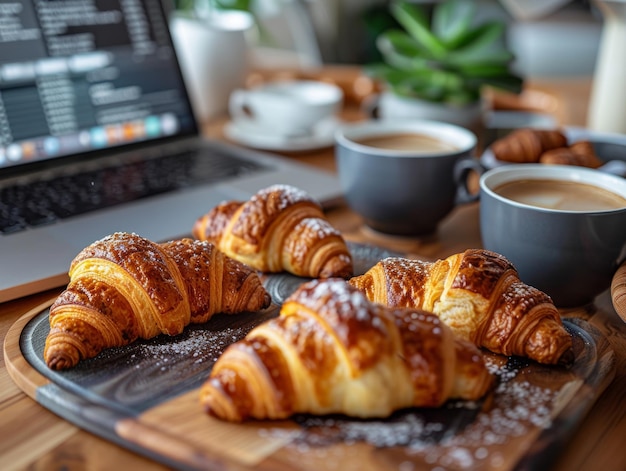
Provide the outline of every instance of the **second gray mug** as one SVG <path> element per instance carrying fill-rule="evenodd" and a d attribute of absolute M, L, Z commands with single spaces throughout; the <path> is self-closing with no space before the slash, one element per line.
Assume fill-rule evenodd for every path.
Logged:
<path fill-rule="evenodd" d="M 411 120 L 372 120 L 343 126 L 336 134 L 336 144 L 335 151 L 338 173 L 347 203 L 358 214 L 362 216 L 366 225 L 375 230 L 387 234 L 407 236 L 422 236 L 434 233 L 440 223 L 452 210 L 456 204 L 459 185 L 455 179 L 455 167 L 460 160 L 471 158 L 476 145 L 476 136 L 465 128 L 437 121 Z"/>

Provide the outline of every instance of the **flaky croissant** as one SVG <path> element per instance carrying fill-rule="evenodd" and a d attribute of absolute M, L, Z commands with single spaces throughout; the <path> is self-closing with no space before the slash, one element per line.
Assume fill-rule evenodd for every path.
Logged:
<path fill-rule="evenodd" d="M 559 130 L 549 130 L 524 128 L 516 130 L 492 143 L 490 147 L 494 155 L 498 160 L 519 163 L 537 163 L 544 152 L 567 145 L 567 139 L 564 133 Z"/>
<path fill-rule="evenodd" d="M 297 413 L 325 414 L 339 413 L 362 418 L 385 417 L 398 409 L 410 407 L 438 407 L 450 398 L 477 400 L 487 393 L 494 381 L 486 367 L 481 351 L 470 343 L 458 338 L 435 315 L 419 310 L 387 307 L 369 302 L 364 295 L 342 279 L 313 280 L 301 285 L 283 304 L 279 316 L 256 327 L 243 339 L 229 346 L 217 360 L 209 377 L 200 390 L 200 402 L 209 414 L 225 420 L 237 422 L 249 419 L 283 419 Z"/>
<path fill-rule="evenodd" d="M 75 366 L 80 360 L 93 357 L 108 347 L 127 345 L 139 338 L 149 339 L 159 334 L 178 335 L 189 323 L 204 323 L 215 313 L 253 312 L 268 307 L 271 301 L 256 272 L 243 264 L 227 257 L 210 243 L 184 239 L 158 244 L 134 234 L 116 233 L 95 242 L 81 251 L 70 264 L 70 283 L 51 306 L 49 315 L 50 331 L 46 339 L 44 354 L 45 363 L 52 369 L 59 370 Z"/>
<path fill-rule="evenodd" d="M 590 141 L 583 140 L 578 141 L 567 147 L 561 147 L 544 152 L 540 157 L 539 162 L 544 164 L 573 165 L 591 168 L 598 168 L 603 164 L 602 160 L 598 157 Z"/>
<path fill-rule="evenodd" d="M 327 220 L 319 203 L 302 190 L 286 185 L 275 185 L 259 191 L 246 202 L 231 201 L 222 203 L 197 220 L 191 232 L 196 239 L 209 241 L 217 245 L 227 255 L 263 272 L 277 272 L 286 271 L 298 276 L 317 278 L 339 277 L 347 278 L 353 275 L 352 257 L 342 236 Z"/>
<path fill-rule="evenodd" d="M 392 257 L 382 260 L 363 275 L 352 278 L 348 282 L 366 294 L 371 301 L 391 306 L 406 306 L 434 312 L 459 336 L 495 353 L 528 357 L 541 363 L 549 364 L 566 363 L 572 360 L 573 353 L 571 336 L 564 327 L 557 309 L 548 295 L 522 282 L 514 266 L 503 256 L 486 250 L 470 249 L 442 260 L 431 262 Z"/>

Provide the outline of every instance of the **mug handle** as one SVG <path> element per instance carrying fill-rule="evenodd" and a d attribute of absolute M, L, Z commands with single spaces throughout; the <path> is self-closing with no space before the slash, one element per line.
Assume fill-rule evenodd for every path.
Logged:
<path fill-rule="evenodd" d="M 470 187 L 470 176 L 473 172 L 480 177 L 487 169 L 481 164 L 479 159 L 472 157 L 459 160 L 455 165 L 453 170 L 454 178 L 457 188 L 456 203 L 461 204 L 475 202 L 479 200 L 479 193 L 478 188 L 474 188 L 474 192 Z"/>
<path fill-rule="evenodd" d="M 246 90 L 241 89 L 237 89 L 232 92 L 229 98 L 229 112 L 233 120 L 250 118 L 250 113 L 248 107 L 246 106 L 247 100 L 247 94 Z"/>

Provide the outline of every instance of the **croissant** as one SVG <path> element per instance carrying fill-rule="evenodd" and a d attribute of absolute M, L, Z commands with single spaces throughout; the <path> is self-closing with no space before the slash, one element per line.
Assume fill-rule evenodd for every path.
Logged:
<path fill-rule="evenodd" d="M 243 339 L 228 346 L 214 365 L 210 375 L 200 389 L 200 402 L 209 415 L 237 423 L 248 419 L 285 419 L 296 413 L 324 414 L 337 413 L 363 418 L 386 417 L 397 409 L 411 407 L 437 407 L 449 399 L 477 400 L 484 396 L 493 385 L 493 377 L 486 367 L 481 351 L 470 343 L 457 337 L 433 314 L 414 309 L 385 307 L 368 301 L 365 296 L 341 278 L 304 282 L 284 303 L 278 316 L 256 327 Z"/>
<path fill-rule="evenodd" d="M 549 130 L 524 128 L 516 130 L 504 137 L 497 140 L 491 144 L 491 149 L 494 155 L 498 160 L 510 162 L 523 163 L 537 163 L 544 152 L 552 149 L 567 146 L 567 137 L 560 130 Z"/>
<path fill-rule="evenodd" d="M 67 287 L 51 305 L 49 314 L 50 330 L 45 342 L 44 360 L 51 369 L 58 370 L 74 367 L 80 360 L 93 357 L 106 348 L 130 344 L 139 338 L 148 339 L 160 334 L 177 335 L 190 323 L 204 323 L 216 313 L 253 312 L 268 307 L 271 301 L 256 272 L 243 264 L 227 257 L 209 243 L 185 239 L 158 244 L 134 234 L 114 233 L 86 247 L 72 261 L 69 272 L 70 281 Z"/>
<path fill-rule="evenodd" d="M 557 309 L 547 294 L 522 282 L 514 266 L 504 256 L 486 250 L 470 249 L 442 260 L 431 262 L 390 257 L 379 262 L 363 275 L 352 278 L 348 282 L 366 294 L 369 300 L 391 306 L 405 306 L 435 312 L 457 335 L 497 354 L 523 356 L 545 364 L 567 363 L 573 360 L 572 338 L 564 327 Z"/>
<path fill-rule="evenodd" d="M 573 165 L 594 168 L 598 168 L 603 164 L 602 160 L 598 157 L 593 148 L 591 142 L 587 141 L 579 141 L 567 147 L 553 149 L 543 153 L 538 162 L 548 164 Z"/>
<path fill-rule="evenodd" d="M 230 201 L 221 203 L 196 221 L 191 234 L 197 239 L 210 241 L 227 255 L 263 272 L 277 272 L 286 271 L 298 276 L 317 278 L 339 277 L 347 278 L 353 275 L 352 258 L 343 237 L 327 220 L 319 203 L 302 190 L 286 185 L 275 185 L 259 191 L 246 202 Z"/>

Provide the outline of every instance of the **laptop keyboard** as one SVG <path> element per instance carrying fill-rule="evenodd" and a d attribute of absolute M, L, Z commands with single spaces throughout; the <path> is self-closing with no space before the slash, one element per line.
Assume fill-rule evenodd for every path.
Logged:
<path fill-rule="evenodd" d="M 30 227 L 53 223 L 58 220 L 100 209 L 166 192 L 209 182 L 215 182 L 241 175 L 259 171 L 266 167 L 259 164 L 214 151 L 208 156 L 206 150 L 193 150 L 127 164 L 70 175 L 63 175 L 52 179 L 0 188 L 0 233 L 5 234 L 15 233 Z"/>

